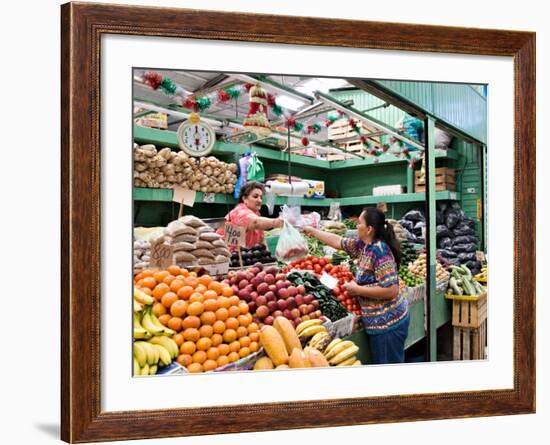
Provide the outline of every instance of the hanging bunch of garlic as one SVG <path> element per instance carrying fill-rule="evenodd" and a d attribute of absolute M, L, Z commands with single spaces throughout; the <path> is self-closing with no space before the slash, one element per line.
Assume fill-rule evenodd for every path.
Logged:
<path fill-rule="evenodd" d="M 134 185 L 138 187 L 159 188 L 171 188 L 175 185 L 201 192 L 224 193 L 233 193 L 237 178 L 237 165 L 232 163 L 225 163 L 212 156 L 205 158 L 193 158 L 181 151 L 175 152 L 168 148 L 164 148 L 157 152 L 156 146 L 149 144 L 140 146 L 134 143 Z"/>

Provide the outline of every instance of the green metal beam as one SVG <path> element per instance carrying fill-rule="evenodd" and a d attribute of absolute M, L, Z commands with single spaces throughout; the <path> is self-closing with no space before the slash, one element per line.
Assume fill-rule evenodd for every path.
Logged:
<path fill-rule="evenodd" d="M 427 270 L 427 281 L 428 286 L 427 299 L 427 322 L 428 334 L 427 332 L 428 357 L 429 361 L 437 361 L 437 329 L 435 317 L 436 275 L 436 195 L 435 191 L 436 187 L 435 168 L 435 121 L 432 117 L 428 116 L 424 122 L 424 126 L 426 138 L 426 147 L 425 154 L 427 186 L 426 192 L 427 218 L 426 248 L 428 265 Z"/>
<path fill-rule="evenodd" d="M 331 96 L 317 91 L 315 94 L 318 99 L 333 106 L 337 109 L 359 120 L 368 122 L 372 125 L 402 141 L 403 142 L 412 146 L 419 150 L 424 151 L 424 146 L 417 142 L 399 133 L 396 129 L 377 119 L 358 110 L 351 106 L 347 106 L 342 102 L 336 99 Z"/>
<path fill-rule="evenodd" d="M 343 198 L 331 198 L 321 199 L 292 197 L 290 201 L 296 205 L 312 207 L 329 207 L 331 203 L 339 203 L 343 206 L 350 206 L 376 204 L 382 201 L 390 204 L 394 203 L 423 202 L 425 198 L 425 193 L 413 193 L 406 194 L 383 196 L 363 196 Z M 134 187 L 133 196 L 134 200 L 139 201 L 172 201 L 173 189 L 158 189 Z M 232 204 L 236 202 L 231 194 L 214 194 L 214 204 Z M 436 198 L 439 200 L 453 200 L 460 199 L 460 195 L 453 192 L 437 192 Z M 275 203 L 277 205 L 288 204 L 289 198 L 285 197 L 277 197 Z M 204 202 L 204 194 L 197 191 L 195 202 L 200 203 Z"/>

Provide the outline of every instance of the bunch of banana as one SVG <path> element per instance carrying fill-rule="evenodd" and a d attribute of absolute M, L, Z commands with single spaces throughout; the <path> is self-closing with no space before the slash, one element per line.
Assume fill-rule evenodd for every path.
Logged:
<path fill-rule="evenodd" d="M 322 325 L 322 321 L 319 319 L 312 319 L 310 320 L 303 321 L 295 328 L 297 336 L 300 340 L 312 337 L 316 334 L 322 332 L 327 332 L 326 327 Z"/>
<path fill-rule="evenodd" d="M 159 367 L 167 366 L 171 364 L 173 358 L 177 357 L 178 351 L 177 343 L 169 338 L 164 336 L 152 337 L 149 341 L 135 341 L 133 346 L 134 354 L 134 376 L 155 375 Z"/>
<path fill-rule="evenodd" d="M 308 346 L 317 350 L 323 352 L 330 343 L 331 342 L 331 338 L 328 332 L 325 330 L 317 333 L 312 336 L 308 342 Z"/>
<path fill-rule="evenodd" d="M 134 300 L 138 303 L 142 305 L 152 305 L 154 302 L 154 298 L 134 286 L 134 293 L 133 291 Z M 135 305 L 134 308 L 136 307 Z"/>
<path fill-rule="evenodd" d="M 480 273 L 474 276 L 474 279 L 481 282 L 487 282 L 488 278 L 487 266 L 483 266 L 481 269 Z"/>
<path fill-rule="evenodd" d="M 356 353 L 360 350 L 351 340 L 344 340 L 337 338 L 330 342 L 324 351 L 324 355 L 331 366 L 352 366 L 361 365 L 361 362 L 356 357 Z"/>
<path fill-rule="evenodd" d="M 176 332 L 161 324 L 157 317 L 153 313 L 150 306 L 145 306 L 141 313 L 134 311 L 134 320 L 133 324 L 134 330 L 134 339 L 148 339 L 154 336 L 162 335 L 165 336 L 173 336 Z"/>

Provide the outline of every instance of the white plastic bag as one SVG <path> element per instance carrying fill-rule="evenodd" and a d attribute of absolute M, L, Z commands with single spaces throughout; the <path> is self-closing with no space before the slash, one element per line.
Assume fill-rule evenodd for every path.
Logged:
<path fill-rule="evenodd" d="M 300 234 L 298 230 L 293 227 L 290 223 L 285 220 L 276 248 L 276 257 L 281 260 L 286 261 L 293 261 L 301 259 L 308 255 L 308 246 L 307 242 Z"/>

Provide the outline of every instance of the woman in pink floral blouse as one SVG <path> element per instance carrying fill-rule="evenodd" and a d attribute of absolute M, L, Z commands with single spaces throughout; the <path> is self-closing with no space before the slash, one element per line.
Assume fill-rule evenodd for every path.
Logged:
<path fill-rule="evenodd" d="M 246 243 L 244 247 L 249 248 L 257 244 L 262 244 L 264 241 L 264 230 L 283 227 L 283 220 L 279 218 L 269 218 L 260 216 L 260 211 L 262 204 L 262 199 L 265 189 L 263 183 L 252 181 L 245 184 L 241 189 L 239 195 L 238 204 L 225 218 L 226 222 L 230 224 L 246 228 Z M 223 228 L 219 228 L 218 232 L 223 235 Z"/>

